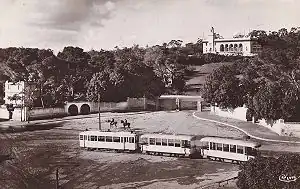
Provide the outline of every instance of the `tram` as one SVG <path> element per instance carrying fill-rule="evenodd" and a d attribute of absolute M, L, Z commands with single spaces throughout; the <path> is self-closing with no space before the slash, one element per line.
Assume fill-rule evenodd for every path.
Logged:
<path fill-rule="evenodd" d="M 79 138 L 80 143 L 80 147 L 90 149 L 110 149 L 122 151 L 137 151 L 139 148 L 138 144 L 138 140 L 139 138 L 137 134 L 132 132 L 115 132 L 95 131 L 85 131 L 80 133 Z"/>
<path fill-rule="evenodd" d="M 143 136 L 142 134 L 140 138 L 141 142 L 141 150 L 143 153 L 150 154 L 160 155 L 167 154 L 177 156 L 190 156 L 191 154 L 191 142 L 194 137 L 193 136 L 183 135 L 179 135 L 153 134 L 144 134 Z"/>
<path fill-rule="evenodd" d="M 259 143 L 255 142 L 242 140 L 230 139 L 215 137 L 205 137 L 200 140 L 201 142 L 201 152 L 203 157 L 206 158 L 214 160 L 219 160 L 221 161 L 230 160 L 233 162 L 238 162 L 236 163 L 244 162 L 256 157 L 258 154 L 258 149 L 261 145 Z"/>

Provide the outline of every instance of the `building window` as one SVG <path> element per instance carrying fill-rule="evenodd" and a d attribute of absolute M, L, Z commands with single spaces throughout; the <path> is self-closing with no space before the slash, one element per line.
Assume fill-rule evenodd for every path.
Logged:
<path fill-rule="evenodd" d="M 226 53 L 229 49 L 228 48 L 228 44 L 226 44 L 225 47 L 225 51 Z"/>
<path fill-rule="evenodd" d="M 224 52 L 224 45 L 222 43 L 220 46 L 220 52 Z"/>
<path fill-rule="evenodd" d="M 229 51 L 232 52 L 233 50 L 233 45 L 231 43 L 229 46 Z"/>
<path fill-rule="evenodd" d="M 236 44 L 234 44 L 234 51 L 237 52 L 238 50 L 238 45 Z"/>
<path fill-rule="evenodd" d="M 241 44 L 239 44 L 239 51 L 242 52 L 243 52 L 243 45 Z"/>

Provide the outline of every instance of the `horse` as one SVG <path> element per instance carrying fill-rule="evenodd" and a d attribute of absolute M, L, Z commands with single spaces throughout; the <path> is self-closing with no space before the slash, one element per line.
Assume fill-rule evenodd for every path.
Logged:
<path fill-rule="evenodd" d="M 113 120 L 115 119 L 113 117 L 112 120 L 108 120 L 106 121 L 110 123 L 110 127 L 114 126 L 117 127 L 117 121 Z"/>
<path fill-rule="evenodd" d="M 129 124 L 125 118 L 125 121 L 121 120 L 122 125 L 123 124 L 125 130 L 126 125 L 129 129 L 130 127 L 130 122 Z"/>

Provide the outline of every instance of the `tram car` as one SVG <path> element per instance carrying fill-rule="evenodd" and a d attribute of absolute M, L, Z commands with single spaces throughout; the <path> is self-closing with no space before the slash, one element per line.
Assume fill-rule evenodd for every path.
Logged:
<path fill-rule="evenodd" d="M 139 150 L 138 141 L 139 138 L 137 134 L 132 132 L 118 132 L 92 131 L 84 131 L 79 134 L 80 147 L 93 150 L 94 149 L 109 149 L 121 151 L 135 151 Z"/>
<path fill-rule="evenodd" d="M 242 140 L 230 139 L 215 137 L 205 137 L 200 140 L 201 144 L 201 154 L 203 158 L 208 158 L 208 159 L 224 161 L 226 160 L 230 160 L 233 162 L 238 162 L 236 163 L 244 162 L 256 157 L 258 154 L 258 149 L 261 145 L 260 144 L 255 142 Z"/>
<path fill-rule="evenodd" d="M 167 154 L 177 156 L 190 156 L 191 154 L 191 142 L 193 138 L 193 136 L 182 135 L 152 134 L 144 134 L 140 136 L 141 148 L 141 152 L 144 153 L 149 154 L 160 155 Z"/>

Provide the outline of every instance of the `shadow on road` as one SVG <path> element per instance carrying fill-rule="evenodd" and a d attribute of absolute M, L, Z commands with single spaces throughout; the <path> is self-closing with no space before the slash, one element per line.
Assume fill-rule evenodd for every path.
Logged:
<path fill-rule="evenodd" d="M 33 124 L 18 126 L 11 126 L 4 128 L 0 128 L 0 133 L 13 133 L 29 131 L 44 130 L 49 130 L 54 128 L 58 128 L 63 126 L 63 123 L 59 122 L 61 123 L 57 123 L 41 124 Z"/>

